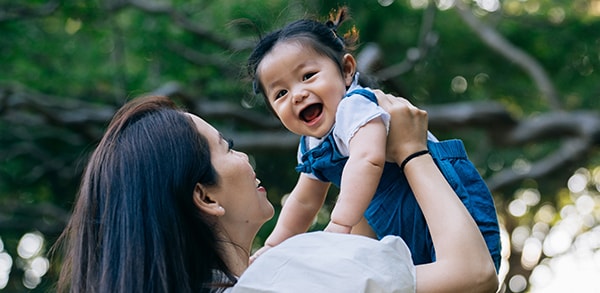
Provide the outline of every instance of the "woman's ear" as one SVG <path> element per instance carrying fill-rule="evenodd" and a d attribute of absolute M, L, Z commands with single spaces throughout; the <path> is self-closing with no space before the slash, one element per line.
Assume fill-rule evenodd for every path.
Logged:
<path fill-rule="evenodd" d="M 345 54 L 342 60 L 342 64 L 343 66 L 342 68 L 343 72 L 342 72 L 346 87 L 349 87 L 352 83 L 356 70 L 357 63 L 356 62 L 355 58 L 350 54 Z"/>
<path fill-rule="evenodd" d="M 217 200 L 213 198 L 209 192 L 199 183 L 197 183 L 194 189 L 193 196 L 193 201 L 197 208 L 204 213 L 215 216 L 223 216 L 225 213 L 225 209 L 219 204 Z"/>

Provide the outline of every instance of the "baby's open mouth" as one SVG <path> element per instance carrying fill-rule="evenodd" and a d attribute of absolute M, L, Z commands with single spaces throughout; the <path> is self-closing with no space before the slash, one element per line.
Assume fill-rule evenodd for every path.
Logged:
<path fill-rule="evenodd" d="M 312 104 L 308 106 L 300 112 L 300 117 L 303 121 L 308 122 L 310 122 L 316 118 L 322 113 L 323 105 L 319 103 L 315 104 Z"/>

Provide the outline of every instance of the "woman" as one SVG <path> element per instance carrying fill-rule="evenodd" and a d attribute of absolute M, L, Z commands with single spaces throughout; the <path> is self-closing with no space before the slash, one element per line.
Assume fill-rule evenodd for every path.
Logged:
<path fill-rule="evenodd" d="M 219 292 L 233 286 L 248 266 L 249 250 L 259 228 L 273 216 L 273 208 L 266 198 L 266 191 L 259 183 L 246 155 L 232 149 L 232 143 L 223 138 L 217 130 L 197 116 L 181 111 L 165 97 L 148 97 L 133 100 L 121 108 L 116 114 L 86 167 L 72 217 L 59 241 L 66 253 L 58 286 L 58 292 Z M 419 293 L 440 289 L 452 292 L 489 292 L 495 290 L 497 283 L 494 267 L 484 242 L 471 217 L 442 177 L 429 156 L 419 156 L 406 164 L 406 173 L 429 223 L 436 248 L 437 262 L 416 267 L 416 286 Z M 424 149 L 427 124 L 426 113 L 401 100 L 377 92 L 381 105 L 393 115 L 387 151 L 391 159 L 401 163 L 408 155 Z"/>

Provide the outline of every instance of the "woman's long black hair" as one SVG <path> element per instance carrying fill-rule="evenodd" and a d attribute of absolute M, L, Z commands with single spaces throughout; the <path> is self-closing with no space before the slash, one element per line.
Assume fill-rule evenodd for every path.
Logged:
<path fill-rule="evenodd" d="M 57 288 L 59 292 L 203 292 L 203 286 L 211 281 L 213 269 L 229 272 L 221 256 L 213 223 L 195 208 L 192 196 L 196 184 L 215 185 L 219 178 L 210 162 L 210 152 L 206 138 L 199 134 L 191 120 L 167 98 L 158 96 L 133 99 L 117 112 L 96 149 L 93 153 L 85 170 L 72 216 L 58 243 L 65 253 L 60 277 Z"/>

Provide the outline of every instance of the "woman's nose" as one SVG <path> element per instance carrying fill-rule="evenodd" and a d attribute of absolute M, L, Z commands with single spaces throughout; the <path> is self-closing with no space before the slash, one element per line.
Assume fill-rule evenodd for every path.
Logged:
<path fill-rule="evenodd" d="M 249 160 L 249 158 L 247 154 L 243 152 L 235 150 L 233 150 L 236 154 L 248 160 Z"/>

